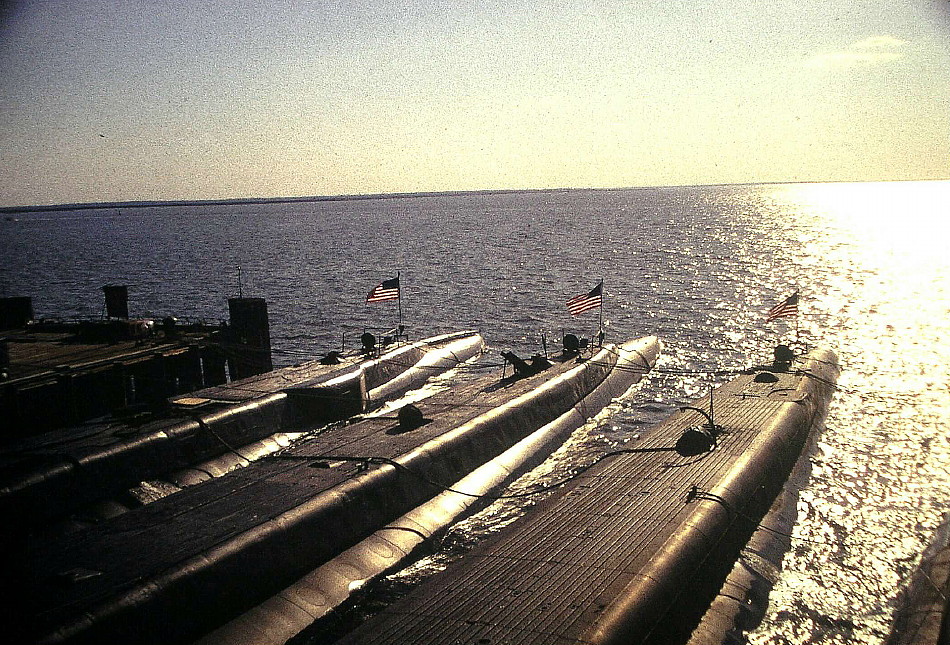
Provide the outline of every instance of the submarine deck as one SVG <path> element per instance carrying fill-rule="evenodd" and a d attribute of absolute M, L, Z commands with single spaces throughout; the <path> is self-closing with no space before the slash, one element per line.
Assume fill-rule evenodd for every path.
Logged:
<path fill-rule="evenodd" d="M 404 432 L 392 417 L 369 418 L 322 432 L 280 454 L 84 530 L 29 544 L 11 566 L 16 587 L 25 599 L 25 630 L 34 637 L 92 642 L 103 634 L 142 637 L 152 629 L 158 643 L 184 639 L 221 621 L 237 607 L 248 607 L 267 591 L 273 592 L 442 488 L 434 482 L 450 482 L 500 451 L 522 434 L 572 405 L 611 370 L 610 361 L 578 363 L 570 359 L 532 377 L 501 381 L 493 374 L 416 403 L 427 423 Z M 580 381 L 547 390 L 543 405 L 526 405 L 474 439 L 461 432 L 459 427 L 575 369 L 584 364 Z M 198 615 L 194 621 L 169 626 L 167 615 Z M 365 457 L 406 460 L 400 469 L 384 461 L 366 462 Z M 196 612 L 194 605 L 204 599 L 208 607 Z M 205 598 L 208 589 L 216 589 L 214 599 Z"/>
<path fill-rule="evenodd" d="M 123 419 L 110 418 L 0 444 L 0 513 L 12 514 L 22 530 L 74 511 L 88 504 L 175 469 L 184 468 L 281 431 L 299 432 L 374 407 L 479 352 L 483 343 L 477 332 L 468 331 L 431 337 L 385 349 L 380 355 L 350 354 L 333 364 L 311 361 L 171 398 L 166 416 Z M 422 365 L 423 359 L 437 355 L 446 359 Z M 296 394 L 288 401 L 288 390 Z"/>
<path fill-rule="evenodd" d="M 760 490 L 781 485 L 798 457 L 812 425 L 829 398 L 837 374 L 834 355 L 825 351 L 805 364 L 812 377 L 797 373 L 779 373 L 775 383 L 759 383 L 752 374 L 741 375 L 715 391 L 715 423 L 725 427 L 713 451 L 687 458 L 669 450 L 686 428 L 706 422 L 697 411 L 683 410 L 653 428 L 635 448 L 603 459 L 532 510 L 528 515 L 342 638 L 338 643 L 481 643 L 485 644 L 658 643 L 684 641 L 699 617 L 770 500 Z M 705 408 L 705 398 L 694 404 Z"/>

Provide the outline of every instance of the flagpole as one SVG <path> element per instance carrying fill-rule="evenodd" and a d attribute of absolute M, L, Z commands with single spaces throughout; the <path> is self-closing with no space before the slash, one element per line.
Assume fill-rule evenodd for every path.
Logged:
<path fill-rule="evenodd" d="M 796 345 L 801 348 L 800 334 L 799 319 L 801 308 L 801 292 L 800 288 L 796 284 L 796 292 L 798 296 L 798 303 L 797 303 L 795 319 L 796 323 Z"/>
<path fill-rule="evenodd" d="M 604 330 L 603 323 L 603 314 L 605 302 L 604 293 L 604 282 L 603 277 L 600 284 L 601 288 L 601 304 L 599 318 L 599 332 L 598 330 L 599 345 L 602 347 L 604 335 L 603 330 Z"/>
<path fill-rule="evenodd" d="M 401 282 L 400 277 L 401 273 L 397 270 L 398 299 L 397 297 L 398 315 L 398 324 L 399 328 L 403 327 L 402 326 L 402 320 L 401 297 Z M 401 328 L 398 332 L 401 333 Z"/>

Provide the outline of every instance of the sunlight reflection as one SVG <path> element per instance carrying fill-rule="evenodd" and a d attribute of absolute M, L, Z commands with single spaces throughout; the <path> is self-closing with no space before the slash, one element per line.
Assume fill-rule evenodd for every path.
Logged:
<path fill-rule="evenodd" d="M 946 244 L 943 234 L 950 209 L 950 181 L 909 182 L 806 184 L 787 187 L 789 197 L 812 210 L 815 215 L 828 217 L 828 224 L 847 231 L 866 246 L 869 251 L 904 256 L 917 262 L 931 261 L 946 255 Z"/>
<path fill-rule="evenodd" d="M 796 267 L 808 304 L 805 315 L 814 332 L 839 351 L 844 367 L 826 429 L 812 458 L 812 476 L 799 498 L 798 542 L 785 558 L 784 571 L 770 598 L 770 609 L 761 626 L 749 636 L 749 643 L 881 643 L 891 628 L 892 611 L 901 604 L 898 591 L 906 585 L 916 561 L 946 512 L 945 475 L 950 454 L 942 437 L 950 416 L 950 396 L 943 385 L 950 379 L 950 350 L 944 340 L 950 332 L 950 261 L 942 234 L 950 205 L 950 181 L 864 184 L 818 184 L 775 187 L 764 205 L 769 215 L 766 234 L 757 238 L 795 241 L 771 248 L 779 259 L 770 269 Z"/>

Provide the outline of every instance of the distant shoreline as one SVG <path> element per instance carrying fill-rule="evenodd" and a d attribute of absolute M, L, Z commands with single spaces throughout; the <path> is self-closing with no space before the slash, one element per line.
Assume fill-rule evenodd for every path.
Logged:
<path fill-rule="evenodd" d="M 290 197 L 232 198 L 200 200 L 155 200 L 75 203 L 48 205 L 0 206 L 0 213 L 9 214 L 60 211 L 123 208 L 200 206 L 220 206 L 266 204 L 333 202 L 340 201 L 374 200 L 477 195 L 537 194 L 567 192 L 609 192 L 616 191 L 736 186 L 844 183 L 878 183 L 932 181 L 947 181 L 947 179 L 924 179 L 920 180 L 834 181 L 775 181 L 665 186 L 639 186 L 608 188 L 601 187 L 529 189 L 496 189 L 365 194 Z"/>
<path fill-rule="evenodd" d="M 0 213 L 19 213 L 117 208 L 166 207 L 222 205 L 301 203 L 410 198 L 437 196 L 454 196 L 472 194 L 504 194 L 542 192 L 560 192 L 576 190 L 620 190 L 618 189 L 529 189 L 454 191 L 407 193 L 394 193 L 317 196 L 242 198 L 233 198 L 202 200 L 159 200 L 77 203 L 71 204 L 20 206 L 10 206 L 0 207 Z"/>

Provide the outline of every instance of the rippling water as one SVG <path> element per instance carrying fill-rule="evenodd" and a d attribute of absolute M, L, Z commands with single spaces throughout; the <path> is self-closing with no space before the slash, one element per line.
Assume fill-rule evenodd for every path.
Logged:
<path fill-rule="evenodd" d="M 0 224 L 0 295 L 32 295 L 37 316 L 100 316 L 103 283 L 129 284 L 132 315 L 175 315 L 213 320 L 226 318 L 228 295 L 264 296 L 269 304 L 276 363 L 289 364 L 354 340 L 365 326 L 391 326 L 397 315 L 390 302 L 366 307 L 364 297 L 373 285 L 401 270 L 404 317 L 416 336 L 465 327 L 479 328 L 494 349 L 537 352 L 542 331 L 557 339 L 564 328 L 587 333 L 596 330 L 597 312 L 571 320 L 563 301 L 605 279 L 608 339 L 656 333 L 666 344 L 660 367 L 704 371 L 736 368 L 765 359 L 776 342 L 795 338 L 794 326 L 784 319 L 765 326 L 763 312 L 798 287 L 802 292 L 801 340 L 835 348 L 845 368 L 799 504 L 799 522 L 765 621 L 750 638 L 755 643 L 880 643 L 887 636 L 899 591 L 950 504 L 948 422 L 950 347 L 950 269 L 943 232 L 950 202 L 950 182 L 741 186 L 413 197 L 268 205 L 165 207 L 23 214 Z M 654 375 L 630 400 L 576 434 L 556 458 L 528 478 L 544 480 L 632 436 L 720 378 L 702 373 L 692 376 Z M 395 586 L 439 567 L 467 545 L 518 516 L 519 506 L 493 505 L 448 536 L 446 550 L 419 564 Z"/>

